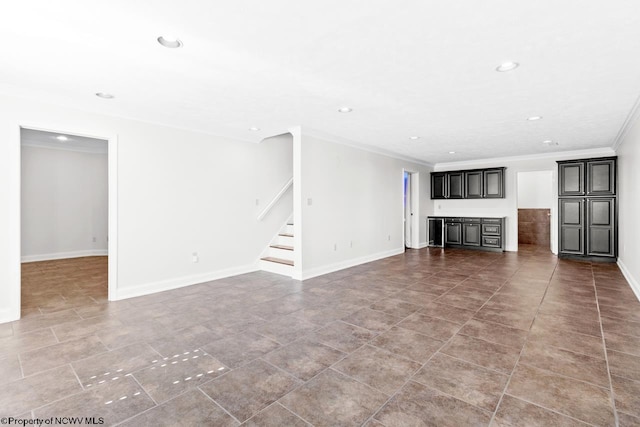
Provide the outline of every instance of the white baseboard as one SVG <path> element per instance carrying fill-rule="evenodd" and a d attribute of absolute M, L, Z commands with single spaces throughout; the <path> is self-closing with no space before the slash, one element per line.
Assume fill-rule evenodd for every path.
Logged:
<path fill-rule="evenodd" d="M 428 246 L 428 242 L 422 242 L 418 244 L 417 248 L 413 248 L 416 249 L 422 249 L 427 247 Z"/>
<path fill-rule="evenodd" d="M 635 294 L 637 299 L 640 301 L 640 283 L 633 277 L 631 273 L 623 262 L 622 260 L 618 259 L 617 264 L 631 288 Z"/>
<path fill-rule="evenodd" d="M 302 272 L 302 278 L 298 280 L 304 280 L 341 270 L 377 260 L 397 255 L 404 253 L 404 248 L 398 248 L 361 257 L 338 262 L 324 266 L 318 267 Z"/>
<path fill-rule="evenodd" d="M 116 289 L 116 296 L 115 300 L 119 300 L 147 295 L 155 293 L 184 287 L 224 278 L 232 276 L 254 272 L 259 270 L 257 263 L 241 266 L 198 275 L 187 276 L 137 285 L 121 289 Z"/>
<path fill-rule="evenodd" d="M 94 256 L 108 256 L 108 249 L 96 249 L 94 250 L 87 250 L 67 252 L 63 252 L 46 254 L 33 255 L 21 256 L 21 262 L 24 263 L 63 259 L 76 258 Z"/>

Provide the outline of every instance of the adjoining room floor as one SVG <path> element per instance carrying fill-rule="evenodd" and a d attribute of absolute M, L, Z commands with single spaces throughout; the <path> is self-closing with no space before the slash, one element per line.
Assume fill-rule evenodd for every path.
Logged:
<path fill-rule="evenodd" d="M 354 425 L 381 426 L 450 425 L 541 426 L 564 425 L 640 425 L 640 305 L 616 265 L 559 260 L 550 253 L 523 246 L 518 253 L 491 253 L 462 250 L 423 249 L 312 279 L 302 283 L 261 271 L 143 297 L 110 303 L 106 301 L 106 258 L 90 258 L 25 264 L 23 276 L 23 320 L 0 326 L 0 416 L 47 417 L 103 417 L 105 425 L 149 426 L 170 425 L 255 426 Z"/>

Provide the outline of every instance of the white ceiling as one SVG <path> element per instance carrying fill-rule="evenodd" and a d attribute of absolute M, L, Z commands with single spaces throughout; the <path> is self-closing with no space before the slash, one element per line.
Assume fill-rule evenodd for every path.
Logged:
<path fill-rule="evenodd" d="M 3 5 L 0 26 L 3 45 L 0 61 L 0 91 L 103 113 L 231 137 L 254 142 L 297 125 L 359 144 L 432 163 L 612 146 L 640 93 L 640 5 L 637 0 L 482 0 L 449 1 L 319 0 L 195 0 L 142 2 L 123 0 L 100 2 L 81 0 L 15 0 Z M 155 41 L 158 36 L 175 34 L 185 43 L 182 49 L 165 49 Z M 522 64 L 518 69 L 504 74 L 494 69 L 506 59 Z M 95 97 L 96 92 L 112 92 L 116 99 L 106 100 Z M 338 108 L 345 105 L 354 108 L 350 114 L 338 113 Z M 547 147 L 540 142 L 548 139 L 559 141 L 557 146 Z M 526 121 L 532 115 L 544 116 L 540 121 Z M 247 130 L 251 126 L 262 128 L 257 133 Z"/>

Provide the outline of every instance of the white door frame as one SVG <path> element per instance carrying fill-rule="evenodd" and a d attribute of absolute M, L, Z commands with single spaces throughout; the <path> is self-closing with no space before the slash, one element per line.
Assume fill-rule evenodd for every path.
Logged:
<path fill-rule="evenodd" d="M 516 232 L 516 241 L 518 234 L 518 210 L 520 207 L 519 195 L 521 174 L 545 172 L 550 174 L 551 180 L 551 188 L 552 200 L 550 200 L 550 246 L 549 248 L 552 253 L 557 255 L 558 251 L 557 244 L 558 246 L 558 225 L 557 221 L 558 217 L 557 186 L 557 167 L 556 170 L 550 169 L 523 170 L 516 173 L 516 198 L 515 202 L 516 206 L 516 222 L 515 226 Z"/>
<path fill-rule="evenodd" d="M 404 176 L 407 172 L 410 183 L 409 186 L 410 196 L 409 194 L 410 204 L 410 208 L 413 214 L 414 215 L 410 215 L 410 224 L 409 224 L 411 232 L 410 241 L 410 245 L 407 246 L 414 249 L 420 249 L 420 229 L 419 200 L 420 191 L 419 186 L 419 172 L 403 168 L 402 177 L 403 200 L 404 198 Z M 406 247 L 406 230 L 403 226 L 403 242 Z M 403 208 L 403 223 L 406 227 L 406 213 Z"/>
<path fill-rule="evenodd" d="M 21 269 L 21 189 L 22 185 L 21 174 L 21 134 L 20 129 L 26 129 L 95 138 L 107 141 L 108 147 L 108 301 L 117 300 L 118 264 L 118 153 L 118 135 L 107 135 L 89 130 L 73 128 L 51 124 L 19 122 L 17 128 L 15 143 L 18 148 L 18 188 L 14 195 L 13 202 L 17 208 L 17 230 L 10 248 L 18 255 L 13 260 L 19 264 L 15 267 L 19 273 Z M 12 311 L 21 315 L 21 274 L 17 275 L 15 282 L 10 284 L 18 298 L 13 298 L 15 306 Z"/>

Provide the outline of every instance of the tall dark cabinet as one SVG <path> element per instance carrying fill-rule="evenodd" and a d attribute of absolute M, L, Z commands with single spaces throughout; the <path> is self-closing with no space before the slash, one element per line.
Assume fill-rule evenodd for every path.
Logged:
<path fill-rule="evenodd" d="M 564 257 L 576 257 L 615 261 L 617 257 L 617 228 L 616 157 L 583 159 L 558 162 L 559 230 L 559 256 Z"/>

